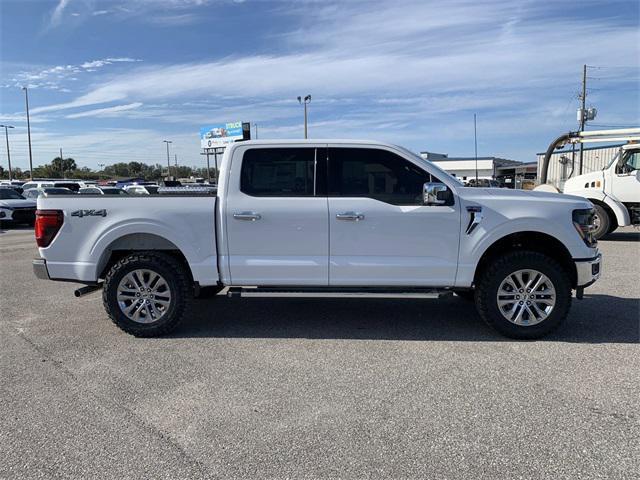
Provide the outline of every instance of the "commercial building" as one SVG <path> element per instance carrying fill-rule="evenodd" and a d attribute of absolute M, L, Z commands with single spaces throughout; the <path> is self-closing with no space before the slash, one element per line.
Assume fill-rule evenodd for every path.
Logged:
<path fill-rule="evenodd" d="M 601 170 L 608 165 L 618 152 L 621 144 L 602 146 L 584 148 L 583 157 L 582 172 L 580 172 L 580 153 L 579 146 L 571 147 L 567 149 L 553 153 L 549 162 L 547 181 L 561 190 L 567 179 L 578 175 L 594 171 Z M 545 152 L 537 153 L 537 173 L 539 179 L 541 172 L 540 171 Z"/>
<path fill-rule="evenodd" d="M 536 176 L 536 162 L 526 164 L 518 161 L 496 157 L 478 157 L 476 162 L 475 157 L 450 157 L 446 154 L 423 151 L 420 155 L 465 183 L 476 179 L 476 169 L 478 180 L 498 180 L 502 186 L 513 188 L 521 188 L 522 181 L 526 179 L 534 180 Z"/>

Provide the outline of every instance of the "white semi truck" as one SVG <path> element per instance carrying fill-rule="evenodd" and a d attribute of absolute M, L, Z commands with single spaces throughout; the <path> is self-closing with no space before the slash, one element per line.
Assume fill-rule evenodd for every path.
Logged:
<path fill-rule="evenodd" d="M 541 184 L 535 190 L 559 192 L 557 188 L 546 183 L 550 157 L 554 150 L 562 147 L 569 143 L 606 142 L 626 141 L 612 161 L 600 171 L 591 172 L 568 179 L 565 183 L 561 193 L 584 197 L 592 202 L 596 211 L 594 236 L 599 239 L 621 226 L 640 225 L 640 142 L 640 128 L 625 129 L 573 132 L 561 136 L 552 143 L 547 151 L 541 167 Z"/>

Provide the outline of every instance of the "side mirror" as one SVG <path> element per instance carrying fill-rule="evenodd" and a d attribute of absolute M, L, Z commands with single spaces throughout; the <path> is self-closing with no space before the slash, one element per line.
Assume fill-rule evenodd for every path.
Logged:
<path fill-rule="evenodd" d="M 432 205 L 446 205 L 449 194 L 448 188 L 445 184 L 441 183 L 433 183 L 429 182 L 424 184 L 423 189 L 423 203 L 428 206 Z"/>

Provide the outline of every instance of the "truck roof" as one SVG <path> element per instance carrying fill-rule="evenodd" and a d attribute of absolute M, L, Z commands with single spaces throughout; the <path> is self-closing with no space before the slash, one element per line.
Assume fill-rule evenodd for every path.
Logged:
<path fill-rule="evenodd" d="M 353 144 L 377 146 L 381 146 L 395 148 L 405 148 L 393 144 L 374 140 L 354 139 L 264 139 L 266 140 L 258 139 L 238 142 L 230 144 L 232 148 L 249 145 L 278 145 L 282 144 L 291 145 L 302 145 L 307 144 L 311 145 L 324 144 Z"/>

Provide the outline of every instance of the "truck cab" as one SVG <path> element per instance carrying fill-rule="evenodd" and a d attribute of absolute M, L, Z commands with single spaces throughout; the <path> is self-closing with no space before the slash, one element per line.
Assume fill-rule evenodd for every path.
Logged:
<path fill-rule="evenodd" d="M 630 143 L 621 147 L 618 153 L 603 170 L 584 174 L 567 180 L 564 186 L 563 193 L 582 196 L 590 200 L 594 205 L 596 211 L 594 235 L 598 238 L 612 232 L 619 227 L 640 224 L 640 144 Z"/>

